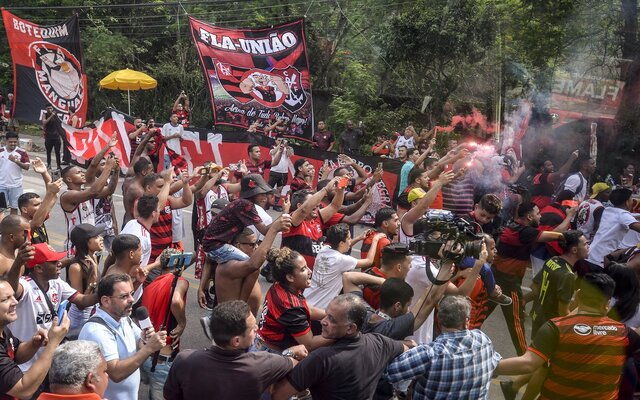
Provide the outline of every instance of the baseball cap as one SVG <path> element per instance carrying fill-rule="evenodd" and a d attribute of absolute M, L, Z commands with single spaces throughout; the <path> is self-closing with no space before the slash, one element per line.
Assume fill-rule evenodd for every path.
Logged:
<path fill-rule="evenodd" d="M 60 260 L 66 256 L 66 252 L 58 252 L 54 249 L 47 243 L 41 243 L 32 245 L 35 250 L 35 257 L 27 262 L 27 267 L 32 268 L 45 262 L 55 262 Z"/>
<path fill-rule="evenodd" d="M 611 189 L 611 187 L 605 183 L 603 182 L 597 182 L 599 183 L 595 183 L 592 187 L 592 194 L 589 198 L 593 199 L 601 193 L 607 190 Z"/>
<path fill-rule="evenodd" d="M 91 224 L 80 224 L 73 228 L 70 234 L 70 239 L 74 247 L 80 243 L 88 241 L 90 238 L 103 235 L 105 231 L 105 224 L 99 224 L 95 226 Z"/>
<path fill-rule="evenodd" d="M 414 201 L 422 198 L 426 196 L 426 192 L 423 189 L 419 188 L 413 188 L 408 194 L 407 200 L 410 203 Z"/>

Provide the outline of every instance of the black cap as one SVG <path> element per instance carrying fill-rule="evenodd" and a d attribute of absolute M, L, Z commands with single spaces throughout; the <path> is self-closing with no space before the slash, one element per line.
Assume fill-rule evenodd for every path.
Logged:
<path fill-rule="evenodd" d="M 242 178 L 241 185 L 240 198 L 247 199 L 260 194 L 266 194 L 271 193 L 273 189 L 266 183 L 261 175 L 257 174 L 250 174 Z"/>
<path fill-rule="evenodd" d="M 415 253 L 414 252 L 410 250 L 407 244 L 401 243 L 393 243 L 386 246 L 382 249 L 382 255 L 388 254 L 399 255 L 412 255 Z"/>
<path fill-rule="evenodd" d="M 99 224 L 95 226 L 90 224 L 81 224 L 74 227 L 70 234 L 70 239 L 74 246 L 79 244 L 79 243 L 88 241 L 90 238 L 98 236 L 104 235 L 105 231 L 105 224 Z"/>

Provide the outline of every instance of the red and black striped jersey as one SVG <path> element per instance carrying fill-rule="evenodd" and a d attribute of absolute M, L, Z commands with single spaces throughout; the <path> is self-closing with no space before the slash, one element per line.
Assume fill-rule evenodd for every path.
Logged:
<path fill-rule="evenodd" d="M 298 344 L 294 337 L 305 335 L 311 330 L 310 323 L 311 319 L 309 309 L 305 298 L 301 292 L 297 293 L 293 293 L 285 288 L 278 281 L 271 286 L 266 295 L 262 310 L 262 315 L 258 333 L 263 340 L 270 345 L 282 349 L 287 348 Z"/>

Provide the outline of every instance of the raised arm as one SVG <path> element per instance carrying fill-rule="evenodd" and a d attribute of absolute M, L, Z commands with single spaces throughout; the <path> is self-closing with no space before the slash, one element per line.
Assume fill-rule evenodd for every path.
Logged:
<path fill-rule="evenodd" d="M 438 192 L 442 187 L 450 182 L 454 177 L 454 172 L 443 172 L 433 184 L 432 186 L 423 198 L 419 200 L 417 204 L 408 211 L 403 217 L 402 221 L 403 227 L 411 225 L 412 226 L 415 222 L 422 217 L 436 197 Z M 411 228 L 411 235 L 412 233 L 412 227 Z"/>
<path fill-rule="evenodd" d="M 107 180 L 111 173 L 111 171 L 115 166 L 116 162 L 114 158 L 108 158 L 105 166 L 102 172 L 94 184 L 83 190 L 74 190 L 65 192 L 61 198 L 61 206 L 66 210 L 75 208 L 79 203 L 98 197 L 107 182 Z"/>
<path fill-rule="evenodd" d="M 369 250 L 365 259 L 359 259 L 356 264 L 356 268 L 362 268 L 371 266 L 373 264 L 379 241 L 381 239 L 386 236 L 384 233 L 378 233 L 374 235 L 374 236 Z"/>
<path fill-rule="evenodd" d="M 349 271 L 347 272 L 343 272 L 342 277 L 343 289 L 343 293 L 347 294 L 354 292 L 362 292 L 359 285 L 382 285 L 385 280 L 384 278 L 361 272 L 353 271 Z"/>
<path fill-rule="evenodd" d="M 30 226 L 32 230 L 36 228 L 41 227 L 44 223 L 47 217 L 55 205 L 57 201 L 59 192 L 62 186 L 62 179 L 58 179 L 57 181 L 48 183 L 46 185 L 46 194 L 41 203 L 30 222 Z"/>
<path fill-rule="evenodd" d="M 193 196 L 189 182 L 192 177 L 188 173 L 184 172 L 181 178 L 182 184 L 182 197 L 178 198 L 171 196 L 167 197 L 170 203 L 172 209 L 178 209 L 187 207 L 192 204 L 193 200 Z"/>
<path fill-rule="evenodd" d="M 359 222 L 366 212 L 373 201 L 373 192 L 369 191 L 364 198 L 364 199 L 359 208 L 354 212 L 350 214 L 345 216 L 342 221 L 349 224 L 355 224 Z"/>
<path fill-rule="evenodd" d="M 327 206 L 319 210 L 318 213 L 322 221 L 328 221 L 333 215 L 339 211 L 343 203 L 344 199 L 344 188 L 341 189 L 336 187 L 335 193 L 331 203 Z M 327 185 L 337 184 L 337 179 L 330 183 Z"/>
<path fill-rule="evenodd" d="M 292 218 L 292 226 L 298 226 L 306 218 L 311 214 L 320 203 L 327 193 L 326 188 L 323 188 L 315 193 L 296 209 L 291 216 Z"/>
<path fill-rule="evenodd" d="M 48 171 L 46 166 L 42 160 L 40 158 L 36 157 L 35 159 L 31 161 L 31 163 L 33 171 L 41 175 L 45 185 L 52 181 L 52 178 Z"/>
<path fill-rule="evenodd" d="M 574 150 L 576 151 L 572 152 L 567 161 L 556 171 L 548 175 L 548 179 L 552 184 L 556 184 L 569 172 L 571 167 L 579 155 L 579 150 Z"/>
<path fill-rule="evenodd" d="M 92 184 L 95 180 L 100 162 L 103 160 L 107 152 L 108 151 L 117 144 L 117 132 L 114 131 L 110 141 L 108 143 L 103 149 L 101 149 L 91 161 L 85 173 L 86 184 L 88 185 Z"/>

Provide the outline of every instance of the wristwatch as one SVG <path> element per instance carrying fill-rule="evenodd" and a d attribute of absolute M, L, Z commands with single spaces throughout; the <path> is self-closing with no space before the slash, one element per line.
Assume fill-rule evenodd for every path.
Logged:
<path fill-rule="evenodd" d="M 296 354 L 295 356 L 294 352 L 290 349 L 289 348 L 282 351 L 281 355 L 285 357 L 294 358 L 292 359 L 297 359 Z"/>

